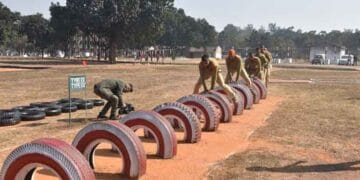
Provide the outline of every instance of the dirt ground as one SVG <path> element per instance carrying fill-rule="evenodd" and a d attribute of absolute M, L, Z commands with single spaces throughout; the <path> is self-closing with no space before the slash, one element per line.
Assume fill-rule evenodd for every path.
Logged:
<path fill-rule="evenodd" d="M 337 179 L 353 179 L 360 176 L 357 162 L 360 158 L 359 145 L 359 119 L 360 115 L 358 111 L 359 101 L 359 72 L 292 69 L 274 69 L 274 79 L 271 84 L 269 99 L 262 102 L 250 111 L 246 111 L 244 115 L 236 117 L 233 123 L 221 125 L 219 131 L 215 133 L 204 133 L 199 144 L 192 145 L 179 143 L 178 154 L 173 160 L 159 160 L 150 155 L 156 151 L 154 143 L 150 142 L 144 142 L 146 150 L 149 155 L 147 173 L 142 179 L 221 179 L 328 179 L 336 175 Z M 198 76 L 197 67 L 193 65 L 151 65 L 129 64 L 108 65 L 104 64 L 92 65 L 85 67 L 78 64 L 68 64 L 66 65 L 48 65 L 49 69 L 0 72 L 0 99 L 1 109 L 27 104 L 31 102 L 56 100 L 67 97 L 67 76 L 71 74 L 86 74 L 89 82 L 87 93 L 88 97 L 94 98 L 92 87 L 94 83 L 106 78 L 120 78 L 133 83 L 136 88 L 134 93 L 125 96 L 125 100 L 134 104 L 137 109 L 150 109 L 161 103 L 174 101 L 182 96 L 190 94 Z M 70 143 L 77 132 L 96 117 L 99 107 L 87 112 L 88 118 L 86 122 L 85 117 L 85 111 L 74 113 L 74 122 L 69 127 L 66 113 L 59 117 L 50 118 L 37 122 L 23 122 L 17 126 L 7 127 L 0 127 L 0 163 L 16 147 L 37 138 L 46 137 L 58 138 Z M 117 174 L 122 167 L 120 158 L 109 151 L 109 145 L 103 144 L 97 151 L 97 179 L 117 179 L 122 177 Z M 76 97 L 84 97 L 79 92 Z M 115 163 L 103 163 L 111 161 Z M 350 162 L 346 164 L 339 163 Z"/>
<path fill-rule="evenodd" d="M 303 70 L 288 70 L 284 69 L 274 72 L 274 78 L 283 80 L 273 82 L 272 93 L 277 95 L 282 94 L 287 98 L 267 121 L 267 125 L 260 128 L 250 137 L 250 144 L 247 150 L 236 154 L 210 168 L 208 179 L 312 179 L 360 179 L 360 113 L 359 109 L 360 103 L 360 91 L 359 72 Z"/>

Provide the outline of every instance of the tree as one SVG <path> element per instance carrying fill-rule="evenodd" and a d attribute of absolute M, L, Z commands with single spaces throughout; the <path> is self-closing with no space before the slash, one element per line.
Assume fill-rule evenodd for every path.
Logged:
<path fill-rule="evenodd" d="M 42 58 L 44 57 L 44 53 L 50 44 L 50 34 L 49 21 L 44 18 L 43 18 L 41 14 L 34 14 L 36 15 L 31 15 L 22 17 L 21 20 L 21 26 L 20 31 L 21 33 L 26 35 L 28 39 L 28 42 L 32 44 L 34 46 L 35 50 L 36 51 L 41 52 Z"/>
<path fill-rule="evenodd" d="M 52 3 L 50 7 L 51 17 L 50 22 L 50 26 L 53 30 L 51 36 L 53 41 L 53 45 L 55 49 L 59 49 L 65 52 L 65 57 L 70 57 L 70 47 L 73 42 L 73 38 L 75 35 L 77 31 L 76 24 L 76 19 L 74 13 L 72 13 L 68 7 L 64 6 L 60 6 L 60 4 L 59 3 L 55 4 Z"/>
<path fill-rule="evenodd" d="M 138 0 L 101 0 L 97 1 L 83 0 L 67 0 L 67 6 L 77 19 L 77 26 L 79 29 L 87 34 L 93 33 L 107 40 L 110 53 L 110 62 L 115 63 L 116 57 L 116 52 L 118 47 L 125 44 L 135 44 L 137 40 L 139 40 L 144 43 L 153 41 L 154 37 L 156 36 L 159 29 L 163 21 L 163 17 L 165 10 L 173 5 L 173 0 L 150 0 L 146 1 Z"/>

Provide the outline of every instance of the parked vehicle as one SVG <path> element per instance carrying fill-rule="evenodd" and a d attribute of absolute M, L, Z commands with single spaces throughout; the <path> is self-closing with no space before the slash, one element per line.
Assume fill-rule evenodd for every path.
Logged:
<path fill-rule="evenodd" d="M 325 54 L 319 54 L 315 55 L 311 61 L 312 64 L 325 64 Z"/>
<path fill-rule="evenodd" d="M 352 55 L 344 55 L 340 57 L 341 58 L 337 60 L 338 65 L 353 65 L 354 61 L 354 56 Z"/>

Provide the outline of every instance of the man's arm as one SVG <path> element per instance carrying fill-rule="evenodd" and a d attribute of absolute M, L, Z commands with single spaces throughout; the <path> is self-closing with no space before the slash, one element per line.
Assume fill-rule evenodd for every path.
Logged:
<path fill-rule="evenodd" d="M 242 65 L 242 61 L 240 57 L 237 57 L 237 68 L 236 66 L 237 70 L 236 81 L 238 81 L 240 76 Z"/>
<path fill-rule="evenodd" d="M 215 89 L 214 88 L 218 73 L 219 68 L 215 66 L 213 72 L 212 73 L 211 86 L 211 90 Z"/>
<path fill-rule="evenodd" d="M 227 57 L 226 61 L 227 71 L 227 77 L 228 77 L 230 82 L 232 82 L 232 76 L 230 70 L 231 72 L 230 62 L 229 64 L 229 60 Z"/>
<path fill-rule="evenodd" d="M 118 83 L 117 84 L 117 90 L 118 90 L 116 94 L 116 97 L 117 95 L 119 100 L 118 103 L 118 107 L 122 108 L 125 107 L 125 104 L 124 104 L 122 96 L 123 94 L 124 85 L 122 85 Z"/>
<path fill-rule="evenodd" d="M 199 66 L 200 78 L 202 82 L 204 90 L 207 91 L 208 91 L 208 90 L 205 80 L 205 76 L 204 72 L 205 74 L 204 69 L 203 71 L 201 66 Z"/>

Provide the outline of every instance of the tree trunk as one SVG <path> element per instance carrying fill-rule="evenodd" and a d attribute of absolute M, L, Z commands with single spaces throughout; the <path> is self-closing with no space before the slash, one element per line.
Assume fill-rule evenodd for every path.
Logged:
<path fill-rule="evenodd" d="M 101 56 L 102 50 L 101 52 L 101 47 L 98 43 L 97 48 L 97 60 L 100 61 L 101 61 Z"/>
<path fill-rule="evenodd" d="M 115 64 L 116 63 L 117 49 L 117 45 L 115 40 L 113 39 L 115 38 L 111 38 L 110 41 L 109 45 L 110 44 L 109 60 L 111 64 L 112 63 Z"/>
<path fill-rule="evenodd" d="M 42 59 L 44 59 L 44 50 L 43 48 L 41 52 L 42 55 Z"/>

